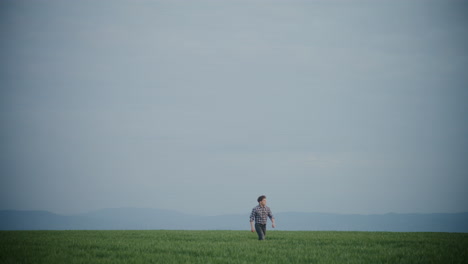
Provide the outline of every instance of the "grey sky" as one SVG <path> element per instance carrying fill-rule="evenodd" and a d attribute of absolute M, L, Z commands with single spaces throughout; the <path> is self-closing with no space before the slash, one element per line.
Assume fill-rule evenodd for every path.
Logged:
<path fill-rule="evenodd" d="M 1 1 L 0 6 L 0 84 L 1 160 L 0 209 L 34 209 L 69 214 L 110 207 L 150 207 L 210 215 L 230 213 L 248 213 L 260 194 L 266 194 L 273 211 L 335 212 L 339 213 L 436 212 L 468 211 L 468 123 L 468 74 L 468 43 L 467 2 L 457 1 L 102 1 L 46 1 Z"/>

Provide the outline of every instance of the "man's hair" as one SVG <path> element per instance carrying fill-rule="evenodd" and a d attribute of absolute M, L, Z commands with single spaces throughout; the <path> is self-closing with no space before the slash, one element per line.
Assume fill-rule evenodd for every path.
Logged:
<path fill-rule="evenodd" d="M 264 195 L 262 195 L 258 197 L 257 201 L 260 202 L 264 199 L 266 199 L 266 196 Z"/>

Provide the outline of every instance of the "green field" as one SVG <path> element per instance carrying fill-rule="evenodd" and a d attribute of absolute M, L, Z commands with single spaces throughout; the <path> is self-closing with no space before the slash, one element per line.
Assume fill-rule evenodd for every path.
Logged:
<path fill-rule="evenodd" d="M 187 231 L 150 230 L 146 231 L 0 231 L 0 263 L 203 263 L 374 263 L 468 263 L 468 233 L 403 233 L 381 232 L 331 232 L 267 231 L 267 240 L 258 242 L 256 234 L 246 231 Z"/>

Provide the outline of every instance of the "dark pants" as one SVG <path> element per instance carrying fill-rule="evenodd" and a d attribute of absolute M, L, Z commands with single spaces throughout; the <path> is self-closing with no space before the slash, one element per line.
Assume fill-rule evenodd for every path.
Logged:
<path fill-rule="evenodd" d="M 266 231 L 266 224 L 255 224 L 255 228 L 259 238 L 259 240 L 263 240 L 265 239 Z"/>

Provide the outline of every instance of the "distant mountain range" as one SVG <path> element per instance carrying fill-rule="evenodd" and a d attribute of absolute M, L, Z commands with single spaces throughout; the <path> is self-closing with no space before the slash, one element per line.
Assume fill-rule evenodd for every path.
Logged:
<path fill-rule="evenodd" d="M 158 229 L 195 230 L 250 230 L 249 215 L 196 216 L 168 210 L 132 208 L 117 208 L 113 209 L 105 209 L 83 214 L 68 216 L 60 215 L 45 211 L 20 211 L 8 210 L 0 211 L 0 230 L 135 230 Z M 377 215 L 373 215 L 314 213 L 306 213 L 289 212 L 275 214 L 277 226 L 277 230 L 325 230 L 348 231 L 383 231 L 406 232 L 468 232 L 468 212 L 449 214 L 399 214 L 393 213 Z M 271 230 L 271 226 L 267 227 Z"/>

